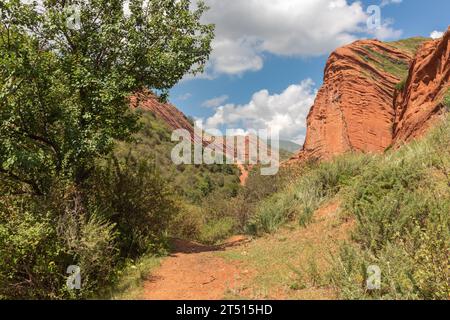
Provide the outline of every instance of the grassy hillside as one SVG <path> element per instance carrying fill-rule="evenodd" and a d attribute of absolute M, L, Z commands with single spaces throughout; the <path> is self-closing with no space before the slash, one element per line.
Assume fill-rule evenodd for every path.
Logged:
<path fill-rule="evenodd" d="M 389 44 L 401 50 L 406 51 L 414 55 L 422 44 L 427 41 L 430 41 L 430 38 L 418 37 L 411 37 L 413 38 L 404 39 L 392 42 L 389 42 Z"/>
<path fill-rule="evenodd" d="M 346 155 L 327 163 L 308 165 L 299 177 L 290 181 L 278 192 L 264 199 L 256 205 L 247 225 L 247 230 L 255 234 L 283 235 L 287 244 L 280 243 L 277 248 L 272 247 L 271 252 L 279 252 L 271 263 L 284 271 L 283 281 L 292 281 L 292 271 L 287 270 L 286 261 L 291 261 L 295 271 L 296 266 L 291 257 L 296 248 L 288 249 L 292 232 L 285 233 L 285 226 L 300 230 L 306 228 L 301 238 L 308 239 L 310 225 L 316 226 L 318 210 L 330 200 L 341 204 L 339 219 L 333 219 L 334 229 L 351 221 L 351 238 L 332 255 L 316 240 L 310 242 L 316 258 L 310 261 L 317 263 L 328 257 L 333 260 L 326 269 L 314 268 L 304 274 L 301 287 L 333 288 L 340 298 L 446 299 L 450 294 L 448 266 L 449 262 L 450 224 L 450 118 L 422 140 L 414 142 L 397 150 L 392 150 L 383 155 Z M 367 290 L 365 281 L 368 277 L 367 270 L 370 265 L 378 265 L 383 273 L 381 290 Z M 270 245 L 262 240 L 261 248 L 257 245 L 248 249 L 246 255 L 254 256 L 256 260 L 253 264 L 263 264 L 267 259 L 257 255 L 259 250 Z M 267 277 L 266 281 L 277 283 L 267 271 L 260 270 L 259 277 Z M 321 284 L 310 283 L 315 271 Z M 303 245 L 299 241 L 297 250 L 302 250 Z M 296 282 L 291 282 L 293 287 L 297 288 Z M 278 246 L 272 239 L 272 246 Z"/>
<path fill-rule="evenodd" d="M 205 197 L 214 192 L 222 192 L 226 196 L 233 196 L 237 194 L 239 186 L 239 170 L 234 165 L 174 165 L 171 158 L 171 152 L 176 143 L 171 141 L 172 130 L 161 120 L 157 119 L 151 112 L 142 112 L 141 123 L 141 129 L 135 137 L 133 142 L 125 143 L 119 143 L 116 149 L 116 155 L 121 158 L 125 158 L 130 156 L 137 159 L 145 159 L 150 161 L 155 164 L 156 169 L 162 176 L 173 188 L 174 193 L 191 203 L 200 204 Z"/>
<path fill-rule="evenodd" d="M 165 181 L 172 195 L 176 200 L 180 211 L 173 219 L 168 235 L 209 243 L 213 243 L 234 234 L 236 224 L 234 220 L 227 215 L 222 214 L 226 209 L 226 203 L 236 198 L 240 192 L 239 169 L 233 165 L 174 165 L 171 159 L 171 152 L 176 143 L 171 141 L 171 131 L 163 121 L 158 119 L 150 112 L 144 112 L 141 119 L 142 128 L 135 138 L 134 142 L 118 144 L 116 155 L 120 158 L 132 158 L 140 160 L 146 159 L 154 163 L 156 171 L 160 174 Z"/>
<path fill-rule="evenodd" d="M 383 54 L 373 49 L 369 46 L 365 46 L 367 53 L 366 55 L 361 55 L 365 62 L 371 65 L 375 68 L 381 71 L 389 73 L 396 77 L 400 79 L 406 79 L 407 75 L 408 75 L 409 65 L 407 61 L 395 59 L 390 55 L 387 52 Z M 389 45 L 397 49 L 414 56 L 417 51 L 422 44 L 431 39 L 419 37 L 414 37 L 406 39 L 393 42 L 388 42 Z"/>

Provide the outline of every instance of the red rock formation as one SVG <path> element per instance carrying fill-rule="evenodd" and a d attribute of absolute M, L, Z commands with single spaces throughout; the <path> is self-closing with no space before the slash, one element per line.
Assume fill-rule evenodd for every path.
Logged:
<path fill-rule="evenodd" d="M 185 129 L 189 131 L 193 135 L 194 130 L 193 126 L 186 116 L 179 110 L 176 107 L 169 103 L 162 103 L 150 92 L 144 92 L 137 94 L 131 98 L 131 105 L 153 113 L 157 118 L 162 120 L 168 125 L 170 129 L 174 130 L 179 129 Z"/>
<path fill-rule="evenodd" d="M 396 113 L 394 125 L 394 143 L 399 144 L 403 142 L 408 142 L 413 139 L 422 136 L 433 123 L 443 114 L 445 109 L 441 102 L 450 85 L 450 27 L 443 38 L 433 41 L 426 42 L 419 50 L 411 66 L 404 90 L 398 94 L 395 101 Z"/>
<path fill-rule="evenodd" d="M 234 146 L 227 146 L 225 139 L 221 139 L 215 143 L 215 139 L 209 136 L 205 132 L 203 137 L 196 132 L 192 124 L 183 113 L 170 103 L 163 103 L 159 101 L 155 95 L 148 91 L 144 91 L 131 97 L 130 105 L 135 108 L 139 108 L 153 113 L 155 117 L 165 122 L 171 130 L 184 129 L 190 133 L 193 142 L 199 142 L 205 147 L 212 146 L 217 149 L 215 150 L 223 148 L 225 154 L 231 157 L 238 158 L 237 145 L 240 142 L 245 144 L 245 150 L 243 155 L 244 163 L 237 165 L 241 172 L 240 180 L 242 185 L 245 185 L 251 166 L 245 166 L 249 162 L 250 144 L 262 143 L 261 140 L 251 139 L 248 137 L 234 138 Z"/>
<path fill-rule="evenodd" d="M 330 55 L 325 70 L 324 83 L 319 91 L 314 104 L 307 119 L 307 135 L 303 149 L 292 161 L 309 159 L 313 158 L 326 160 L 349 151 L 364 152 L 382 152 L 389 146 L 400 141 L 408 141 L 424 132 L 433 118 L 440 113 L 442 106 L 440 102 L 444 89 L 449 85 L 449 31 L 442 40 L 424 42 L 419 38 L 391 43 L 385 43 L 375 40 L 359 41 L 338 49 Z M 408 76 L 404 90 L 400 95 L 397 90 L 400 83 Z M 414 56 L 416 47 L 419 47 L 419 52 Z"/>

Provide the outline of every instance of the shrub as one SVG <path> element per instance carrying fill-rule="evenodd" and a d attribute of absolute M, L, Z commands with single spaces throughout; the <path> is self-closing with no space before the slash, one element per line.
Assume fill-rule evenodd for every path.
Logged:
<path fill-rule="evenodd" d="M 195 205 L 185 203 L 183 200 L 178 203 L 179 208 L 178 213 L 172 220 L 170 226 L 170 235 L 174 237 L 185 239 L 198 239 L 201 231 L 202 226 L 204 222 L 204 217 L 201 208 Z"/>
<path fill-rule="evenodd" d="M 407 78 L 405 78 L 399 82 L 395 87 L 396 90 L 399 91 L 403 91 L 405 89 Z"/>
<path fill-rule="evenodd" d="M 371 164 L 372 160 L 372 156 L 362 155 L 346 155 L 337 158 L 332 162 L 326 162 L 318 164 L 311 164 L 297 180 L 289 183 L 286 187 L 279 192 L 264 200 L 257 206 L 254 215 L 250 220 L 247 227 L 248 232 L 252 233 L 271 232 L 275 231 L 282 225 L 287 222 L 297 219 L 300 225 L 304 226 L 310 222 L 314 213 L 320 206 L 325 201 L 338 193 L 344 187 L 353 183 L 353 178 L 363 171 L 365 167 Z"/>
<path fill-rule="evenodd" d="M 409 223 L 411 218 L 410 213 L 414 210 L 402 210 L 401 203 L 406 203 L 410 204 L 414 199 L 412 192 L 417 186 L 424 174 L 422 168 L 414 167 L 405 163 L 398 164 L 394 163 L 383 162 L 375 166 L 370 170 L 363 174 L 353 189 L 353 193 L 346 204 L 345 209 L 352 213 L 359 222 L 357 226 L 357 240 L 363 241 L 364 245 L 369 248 L 376 248 L 393 238 L 399 231 L 403 229 L 404 224 Z"/>
<path fill-rule="evenodd" d="M 235 221 L 230 217 L 226 217 L 216 220 L 211 220 L 202 226 L 199 236 L 199 240 L 203 243 L 208 244 L 214 244 L 221 240 L 222 240 L 232 235 L 235 227 Z"/>
<path fill-rule="evenodd" d="M 55 228 L 52 224 L 52 213 L 43 213 L 36 215 L 36 208 L 25 201 L 18 201 L 10 202 L 2 199 L 3 204 L 0 213 L 0 298 L 10 299 L 27 298 L 31 299 L 46 298 L 59 298 L 63 297 L 62 289 L 64 280 L 63 276 L 65 272 L 64 267 L 70 265 L 69 258 L 62 254 L 64 247 L 58 240 Z"/>
<path fill-rule="evenodd" d="M 450 219 L 448 215 L 450 211 L 449 166 L 450 125 L 448 119 L 443 125 L 436 129 L 424 140 L 409 145 L 394 153 L 390 153 L 362 174 L 345 197 L 344 206 L 347 212 L 355 217 L 357 222 L 353 235 L 354 244 L 343 247 L 340 257 L 335 263 L 334 281 L 343 298 L 424 299 L 447 299 L 450 293 L 450 287 L 448 281 L 448 255 L 450 239 Z M 382 272 L 382 290 L 367 291 L 365 282 L 368 265 L 378 265 Z"/>
<path fill-rule="evenodd" d="M 95 215 L 89 215 L 74 199 L 71 193 L 59 185 L 48 197 L 3 197 L 0 211 L 0 296 L 4 298 L 52 299 L 73 298 L 83 298 L 91 296 L 99 287 L 109 282 L 114 278 L 116 257 L 114 226 Z M 66 283 L 67 276 L 66 271 L 71 264 L 81 267 L 81 290 L 68 290 Z"/>
<path fill-rule="evenodd" d="M 450 112 L 450 89 L 448 89 L 446 95 L 444 97 L 443 103 Z"/>
<path fill-rule="evenodd" d="M 431 183 L 427 183 L 420 187 L 414 186 L 418 181 L 412 181 L 407 187 L 399 186 L 395 183 L 377 184 L 377 181 L 367 180 L 367 185 L 376 185 L 369 190 L 364 188 L 352 197 L 352 201 L 348 207 L 357 219 L 357 226 L 354 233 L 354 239 L 360 246 L 355 249 L 355 256 L 351 257 L 347 256 L 341 257 L 345 262 L 339 274 L 347 274 L 350 278 L 339 283 L 343 296 L 347 298 L 363 298 L 371 295 L 365 289 L 364 283 L 359 287 L 355 287 L 354 283 L 359 279 L 366 279 L 365 271 L 368 265 L 378 265 L 383 273 L 382 291 L 376 293 L 377 297 L 390 298 L 401 298 L 440 299 L 447 298 L 450 290 L 447 278 L 448 255 L 450 236 L 448 212 L 450 212 L 450 193 Z M 362 266 L 357 269 L 348 267 L 356 264 Z M 390 181 L 402 182 L 394 176 Z"/>
<path fill-rule="evenodd" d="M 6 298 L 56 299 L 69 298 L 86 298 L 95 294 L 97 290 L 111 285 L 116 279 L 117 273 L 128 260 L 137 258 L 145 253 L 163 253 L 167 247 L 166 239 L 172 216 L 177 214 L 179 208 L 170 195 L 164 182 L 150 163 L 129 158 L 120 162 L 115 157 L 98 166 L 83 186 L 74 186 L 64 181 L 54 182 L 48 194 L 44 196 L 14 195 L 2 195 L 0 204 L 0 296 Z M 69 265 L 75 265 L 81 268 L 82 290 L 68 290 L 66 283 L 67 276 L 66 271 Z M 2 191 L 7 191 L 8 187 L 2 184 Z"/>
<path fill-rule="evenodd" d="M 116 273 L 119 269 L 118 250 L 117 246 L 118 234 L 116 230 L 116 226 L 105 218 L 99 213 L 94 211 L 88 212 L 74 200 L 66 203 L 63 213 L 58 216 L 56 227 L 58 237 L 58 241 L 64 245 L 64 253 L 72 257 L 72 264 L 80 267 L 81 272 L 82 288 L 81 292 L 73 291 L 66 292 L 70 297 L 75 298 L 89 297 L 97 292 L 97 290 L 106 286 L 115 280 Z M 76 200 L 76 194 L 71 198 Z"/>
<path fill-rule="evenodd" d="M 91 188 L 98 191 L 90 197 L 90 202 L 93 208 L 97 208 L 104 213 L 107 220 L 115 223 L 118 234 L 118 243 L 121 257 L 130 258 L 135 258 L 142 254 L 151 252 L 155 253 L 165 249 L 167 232 L 170 225 L 171 218 L 176 214 L 178 210 L 167 186 L 156 170 L 155 166 L 144 160 L 137 160 L 130 156 L 121 162 L 115 157 L 110 158 L 104 166 L 97 169 L 91 180 Z"/>

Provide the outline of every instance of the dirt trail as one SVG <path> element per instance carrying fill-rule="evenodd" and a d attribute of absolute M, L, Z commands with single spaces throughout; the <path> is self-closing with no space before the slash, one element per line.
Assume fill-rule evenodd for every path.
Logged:
<path fill-rule="evenodd" d="M 348 238 L 353 225 L 353 220 L 341 219 L 339 213 L 340 201 L 332 201 L 316 211 L 313 222 L 304 228 L 284 228 L 274 234 L 251 240 L 243 236 L 235 236 L 220 246 L 207 246 L 183 240 L 174 240 L 174 252 L 162 261 L 161 265 L 144 284 L 143 299 L 154 300 L 218 300 L 226 298 L 263 299 L 336 299 L 336 294 L 331 287 L 315 284 L 319 281 L 306 272 L 313 261 L 321 276 L 330 271 L 329 254 L 336 254 L 340 243 Z M 292 271 L 292 266 L 301 271 L 302 276 L 299 280 L 299 274 Z M 300 284 L 297 289 L 291 285 L 296 283 Z"/>
<path fill-rule="evenodd" d="M 174 240 L 174 251 L 168 258 L 164 259 L 161 265 L 144 284 L 144 299 L 151 300 L 218 300 L 223 299 L 228 290 L 232 290 L 241 283 L 243 274 L 239 267 L 238 263 L 225 262 L 222 258 L 218 257 L 214 253 L 218 251 L 222 251 L 237 246 L 246 242 L 246 238 L 241 236 L 237 236 L 230 239 L 220 246 L 206 246 L 191 242 L 182 240 Z"/>

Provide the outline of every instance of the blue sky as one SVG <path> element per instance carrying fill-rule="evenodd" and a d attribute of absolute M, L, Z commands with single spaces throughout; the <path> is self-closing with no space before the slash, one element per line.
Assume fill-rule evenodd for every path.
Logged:
<path fill-rule="evenodd" d="M 450 2 L 446 0 L 381 0 L 375 1 L 327 0 L 206 0 L 211 9 L 204 21 L 215 23 L 217 32 L 212 56 L 205 74 L 197 77 L 183 80 L 171 90 L 170 101 L 186 114 L 202 120 L 206 127 L 224 130 L 228 128 L 245 130 L 272 127 L 278 128 L 282 138 L 302 143 L 305 135 L 305 118 L 314 99 L 316 91 L 321 85 L 325 63 L 330 52 L 337 47 L 360 38 L 379 38 L 386 41 L 415 36 L 429 37 L 433 31 L 445 31 L 450 23 Z M 376 28 L 367 29 L 367 20 L 374 17 L 366 9 L 371 5 L 378 5 L 381 13 L 381 21 Z"/>

